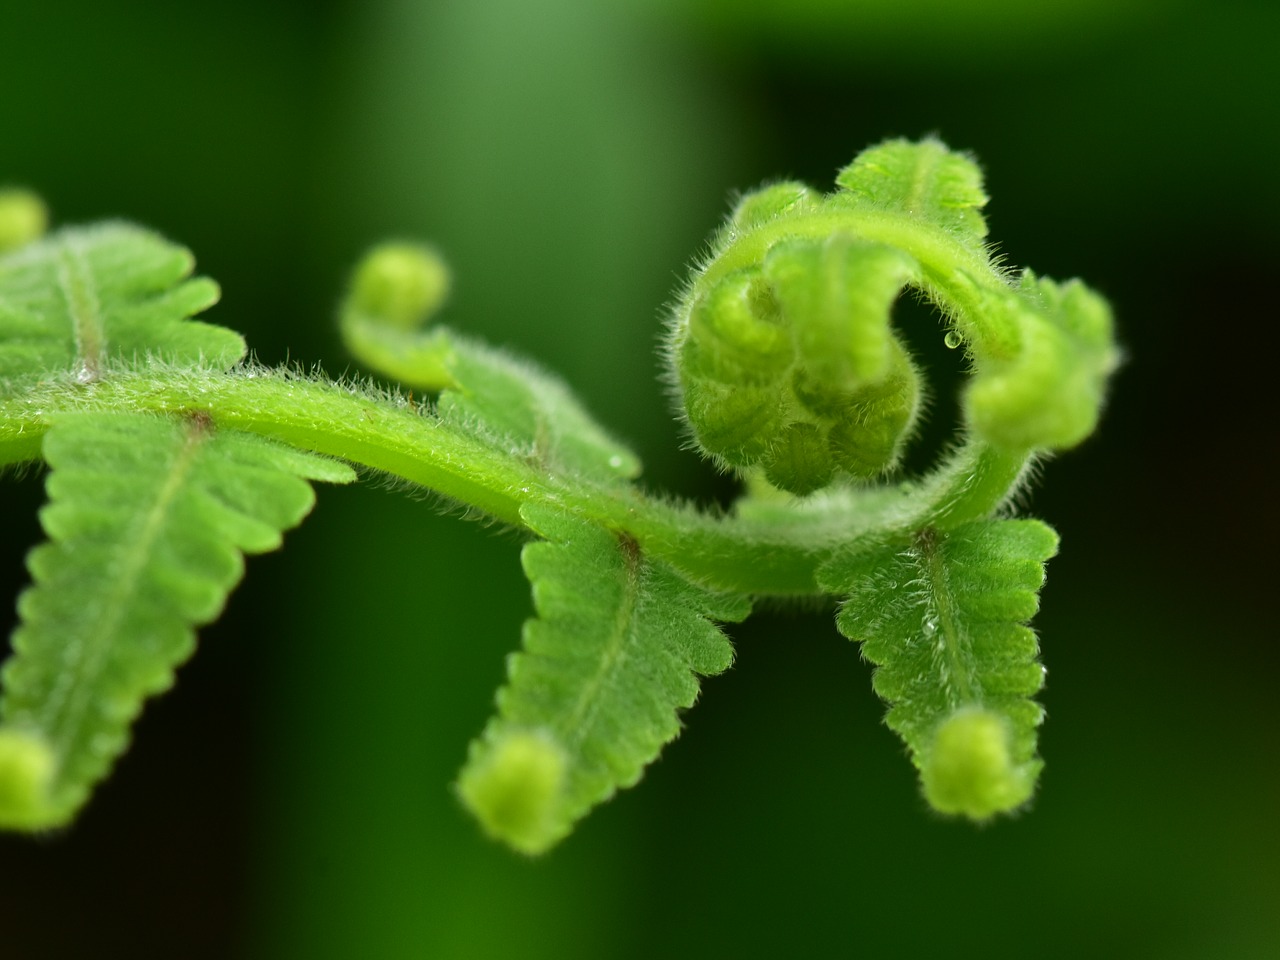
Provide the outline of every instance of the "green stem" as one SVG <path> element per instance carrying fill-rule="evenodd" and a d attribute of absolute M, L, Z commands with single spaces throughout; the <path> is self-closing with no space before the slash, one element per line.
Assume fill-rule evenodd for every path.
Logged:
<path fill-rule="evenodd" d="M 1005 292 L 1009 287 L 987 256 L 958 241 L 944 230 L 928 222 L 900 213 L 832 202 L 815 212 L 794 214 L 755 228 L 735 240 L 721 255 L 707 264 L 696 283 L 706 288 L 717 279 L 743 267 L 761 263 L 770 247 L 784 238 L 799 237 L 826 238 L 842 232 L 909 252 L 920 266 L 921 275 L 914 280 L 930 297 L 940 302 L 970 343 L 981 344 L 989 357 L 1007 359 L 1015 347 L 1000 331 L 978 321 L 982 308 L 982 291 Z"/>
<path fill-rule="evenodd" d="M 931 526 L 944 529 L 974 517 L 988 515 L 1006 499 L 1030 460 L 1026 452 L 1002 452 L 971 438 L 925 479 L 893 487 L 849 490 L 754 510 L 748 501 L 740 513 L 719 517 L 645 494 L 633 486 L 593 484 L 578 477 L 549 476 L 518 456 L 485 443 L 399 398 L 378 396 L 355 387 L 249 368 L 226 374 L 206 371 L 114 372 L 91 384 L 49 380 L 0 400 L 0 463 L 37 459 L 44 431 L 61 410 L 109 410 L 171 415 L 206 413 L 215 425 L 254 433 L 404 479 L 470 506 L 513 526 L 524 527 L 519 508 L 528 502 L 553 505 L 632 537 L 642 548 L 711 587 L 754 594 L 799 595 L 821 593 L 816 571 L 835 552 L 858 552 Z"/>

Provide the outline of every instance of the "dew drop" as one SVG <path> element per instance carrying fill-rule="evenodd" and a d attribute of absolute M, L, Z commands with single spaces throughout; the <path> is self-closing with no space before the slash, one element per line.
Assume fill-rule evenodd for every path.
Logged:
<path fill-rule="evenodd" d="M 944 340 L 945 346 L 949 349 L 955 349 L 959 347 L 964 340 L 959 333 L 953 330 L 949 330 L 945 335 Z"/>

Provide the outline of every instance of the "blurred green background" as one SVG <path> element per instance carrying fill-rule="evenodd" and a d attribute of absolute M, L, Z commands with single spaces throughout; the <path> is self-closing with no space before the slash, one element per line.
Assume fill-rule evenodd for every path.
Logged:
<path fill-rule="evenodd" d="M 41 190 L 61 223 L 126 215 L 191 246 L 225 294 L 210 318 L 244 331 L 262 359 L 349 369 L 331 324 L 345 269 L 367 244 L 390 235 L 431 238 L 457 270 L 449 322 L 561 371 L 606 423 L 641 451 L 651 486 L 710 500 L 727 488 L 678 444 L 652 351 L 664 302 L 737 191 L 786 175 L 825 186 L 858 149 L 886 136 L 935 134 L 980 156 L 988 172 L 992 233 L 1011 262 L 1057 277 L 1082 276 L 1114 301 L 1128 356 L 1099 437 L 1048 466 L 1030 507 L 1064 534 L 1038 621 L 1049 671 L 1042 788 L 1031 812 L 980 830 L 928 814 L 855 648 L 835 633 L 828 611 L 770 611 L 735 629 L 738 665 L 706 685 L 684 733 L 638 786 L 596 813 L 552 856 L 530 863 L 483 840 L 447 788 L 485 717 L 529 604 L 514 538 L 371 486 L 322 490 L 317 514 L 275 555 L 260 558 L 170 695 L 149 706 L 131 751 L 73 829 L 50 839 L 0 838 L 0 953 L 6 958 L 597 958 L 802 957 L 1275 958 L 1280 953 L 1280 723 L 1277 719 L 1275 581 L 1275 295 L 1265 286 L 1277 269 L 1280 7 L 1228 2 L 941 0 L 622 0 L 190 0 L 6 3 L 0 37 L 0 180 Z M 41 493 L 37 476 L 6 480 L 0 575 L 16 595 Z M 916 348 L 945 363 L 936 331 Z"/>

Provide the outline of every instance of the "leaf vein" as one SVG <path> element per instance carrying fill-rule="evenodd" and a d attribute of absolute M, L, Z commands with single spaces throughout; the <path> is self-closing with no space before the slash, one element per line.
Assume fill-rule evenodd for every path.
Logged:
<path fill-rule="evenodd" d="M 76 346 L 76 377 L 82 383 L 95 382 L 101 378 L 106 349 L 106 340 L 100 300 L 91 272 L 82 251 L 71 237 L 61 243 L 58 250 L 57 271 L 59 289 L 66 304 Z"/>
<path fill-rule="evenodd" d="M 619 550 L 624 562 L 622 596 L 604 644 L 605 649 L 591 678 L 582 686 L 573 708 L 564 721 L 563 735 L 567 743 L 576 751 L 586 738 L 592 722 L 600 707 L 602 692 L 612 685 L 612 680 L 621 670 L 629 658 L 628 647 L 635 643 L 633 624 L 642 581 L 641 557 L 633 541 L 619 541 Z"/>
<path fill-rule="evenodd" d="M 170 512 L 190 473 L 200 446 L 208 434 L 195 421 L 185 424 L 185 436 L 154 499 L 134 526 L 137 536 L 122 538 L 121 543 L 127 548 L 120 554 L 121 564 L 112 580 L 113 587 L 104 599 L 99 615 L 94 618 L 92 632 L 79 637 L 64 649 L 63 668 L 44 706 L 41 728 L 48 730 L 75 728 L 82 724 L 90 710 L 94 679 L 99 675 L 101 663 L 108 653 L 109 641 L 116 633 L 119 625 L 135 600 L 138 587 L 156 544 L 165 531 Z M 60 736 L 53 739 L 61 751 L 73 738 Z M 86 678 L 90 680 L 89 684 L 79 683 Z"/>

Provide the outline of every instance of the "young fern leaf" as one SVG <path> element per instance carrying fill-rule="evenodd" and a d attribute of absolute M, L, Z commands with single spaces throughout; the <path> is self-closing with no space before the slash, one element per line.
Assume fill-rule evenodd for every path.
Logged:
<path fill-rule="evenodd" d="M 1113 339 L 1111 311 L 1105 301 L 1078 280 L 1058 284 L 1026 270 L 1014 290 L 985 292 L 982 297 L 985 314 L 993 323 L 1017 331 L 1017 348 L 1008 352 L 978 343 L 973 350 L 977 374 L 963 396 L 966 417 L 973 430 L 998 446 L 1019 449 L 1038 447 L 1067 448 L 1079 443 L 1094 431 L 1101 413 L 1107 381 L 1120 360 Z"/>
<path fill-rule="evenodd" d="M 983 819 L 1021 805 L 1034 791 L 1041 670 L 1029 621 L 1056 536 L 1037 521 L 996 519 L 1042 452 L 1074 446 L 1094 430 L 1118 356 L 1107 303 L 1077 280 L 1060 284 L 1004 269 L 987 248 L 982 175 L 973 161 L 935 141 L 892 141 L 864 150 L 825 195 L 788 181 L 743 196 L 688 283 L 672 316 L 665 352 L 694 443 L 717 464 L 743 473 L 747 492 L 727 517 L 674 506 L 636 488 L 639 461 L 595 422 L 555 376 L 427 322 L 448 297 L 448 270 L 428 248 L 396 243 L 374 249 L 357 268 L 339 320 L 355 357 L 410 389 L 409 397 L 322 378 L 234 365 L 245 349 L 237 333 L 186 319 L 218 296 L 212 281 L 190 279 L 191 255 L 144 230 L 120 224 L 61 231 L 41 241 L 46 213 L 29 194 L 0 192 L 0 464 L 47 458 L 52 504 L 41 516 L 52 542 L 35 550 L 0 709 L 0 825 L 33 830 L 66 822 L 122 749 L 144 697 L 166 687 L 193 645 L 193 628 L 215 616 L 241 572 L 241 553 L 269 549 L 312 505 L 309 479 L 350 480 L 349 469 L 298 451 L 313 450 L 405 478 L 542 537 L 522 553 L 536 602 L 493 719 L 472 745 L 457 791 L 490 834 L 529 854 L 549 849 L 592 807 L 632 783 L 679 729 L 678 713 L 697 698 L 697 677 L 725 670 L 733 651 L 715 623 L 747 616 L 750 595 L 843 596 L 838 625 L 878 667 L 874 684 L 920 770 L 925 795 L 938 810 Z M 948 344 L 962 345 L 972 372 L 962 396 L 962 437 L 923 478 L 889 478 L 914 430 L 924 384 L 891 318 L 894 301 L 909 289 L 937 305 Z M 413 403 L 413 390 L 440 394 L 434 405 Z"/>
<path fill-rule="evenodd" d="M 988 201 L 980 169 L 971 158 L 951 150 L 939 140 L 930 138 L 917 142 L 900 139 L 887 141 L 863 151 L 837 175 L 836 182 L 851 200 L 932 222 L 979 252 L 988 231 L 981 209 Z"/>
<path fill-rule="evenodd" d="M 1036 520 L 989 520 L 963 524 L 949 530 L 925 529 L 904 546 L 887 547 L 853 559 L 833 561 L 821 574 L 827 588 L 845 598 L 836 621 L 843 635 L 862 642 L 863 656 L 877 666 L 872 682 L 876 693 L 891 704 L 885 722 L 905 740 L 920 774 L 925 797 L 936 810 L 980 820 L 1017 808 L 1031 797 L 1041 764 L 1036 754 L 1036 730 L 1043 717 L 1043 708 L 1029 699 L 1044 684 L 1036 637 L 1026 624 L 1036 612 L 1044 562 L 1056 552 L 1057 536 L 1048 526 Z"/>
<path fill-rule="evenodd" d="M 448 271 L 439 257 L 427 248 L 402 244 L 390 244 L 373 249 L 356 268 L 347 297 L 340 310 L 340 327 L 347 346 L 360 361 L 410 387 L 441 393 L 436 410 L 442 421 L 472 433 L 503 453 L 512 451 L 550 473 L 574 475 L 594 482 L 613 483 L 633 479 L 640 474 L 639 458 L 600 427 L 559 379 L 535 367 L 441 327 L 423 328 L 447 298 Z"/>
<path fill-rule="evenodd" d="M 1108 377 L 1117 364 L 1109 310 L 1103 300 L 1076 281 L 1060 286 L 1027 275 L 1015 286 L 985 245 L 986 223 L 980 211 L 987 198 L 977 164 L 933 139 L 917 143 L 895 140 L 867 149 L 838 175 L 836 190 L 825 197 L 794 183 L 777 184 L 743 197 L 684 292 L 670 323 L 667 354 L 694 442 L 711 459 L 794 494 L 806 495 L 848 480 L 870 480 L 894 468 L 914 429 L 921 391 L 919 375 L 889 319 L 893 302 L 903 289 L 913 289 L 936 303 L 954 344 L 965 343 L 973 374 L 964 396 L 966 440 L 1023 460 L 1037 449 L 1064 449 L 1082 441 L 1096 425 Z"/>
<path fill-rule="evenodd" d="M 111 364 L 153 359 L 225 369 L 241 359 L 246 349 L 242 336 L 226 328 L 185 319 L 217 302 L 218 286 L 207 278 L 188 279 L 195 263 L 189 251 L 141 228 L 121 222 L 74 229 L 62 229 L 45 239 L 28 244 L 0 258 L 0 379 L 38 372 L 43 375 L 69 371 L 78 382 L 89 383 L 102 379 Z"/>
<path fill-rule="evenodd" d="M 59 414 L 45 437 L 44 454 L 52 469 L 46 482 L 51 501 L 40 516 L 51 541 L 34 549 L 27 560 L 35 583 L 18 601 L 22 622 L 13 636 L 14 654 L 3 667 L 4 694 L 0 704 L 0 827 L 32 830 L 67 823 L 127 745 L 129 727 L 146 698 L 170 687 L 174 670 L 194 649 L 194 628 L 216 618 L 243 571 L 242 553 L 259 553 L 279 547 L 282 531 L 296 525 L 314 504 L 310 480 L 345 482 L 355 479 L 351 468 L 247 434 L 215 429 L 204 417 L 171 418 L 97 412 Z"/>
<path fill-rule="evenodd" d="M 588 810 L 638 781 L 645 767 L 680 730 L 678 710 L 692 706 L 699 689 L 696 676 L 720 673 L 732 662 L 732 646 L 713 621 L 738 621 L 748 615 L 750 603 L 744 596 L 711 592 L 688 582 L 671 568 L 642 554 L 634 540 L 548 507 L 525 506 L 525 518 L 531 528 L 548 539 L 526 545 L 521 559 L 533 586 L 537 617 L 525 623 L 523 651 L 510 656 L 508 684 L 498 693 L 498 714 L 473 744 L 457 785 L 461 798 L 489 834 L 524 852 L 537 855 L 557 843 Z"/>

